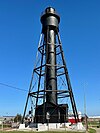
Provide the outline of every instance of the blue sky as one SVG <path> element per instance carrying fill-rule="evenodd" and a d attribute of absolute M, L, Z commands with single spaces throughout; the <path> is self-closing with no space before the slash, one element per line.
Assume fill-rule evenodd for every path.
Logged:
<path fill-rule="evenodd" d="M 54 0 L 8 0 L 0 0 L 0 83 L 4 83 L 10 85 L 27 90 L 29 86 L 32 73 L 33 66 L 35 59 L 39 37 L 41 30 L 41 26 L 40 19 L 41 13 L 46 7 L 51 6 L 55 8 L 60 15 L 61 19 L 60 26 L 60 33 L 64 51 L 65 59 L 66 57 L 67 64 L 75 98 L 77 105 L 78 110 L 84 113 L 84 91 L 85 89 L 86 101 L 86 110 L 88 115 L 100 115 L 100 1 L 98 0 Z M 25 103 L 26 99 L 27 93 L 26 91 L 19 91 L 15 89 L 6 87 L 7 86 L 0 85 L 0 115 L 16 115 L 16 113 L 23 113 Z"/>

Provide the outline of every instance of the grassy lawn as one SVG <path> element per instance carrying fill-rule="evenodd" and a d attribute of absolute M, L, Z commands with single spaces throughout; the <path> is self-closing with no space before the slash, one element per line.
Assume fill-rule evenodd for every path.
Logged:
<path fill-rule="evenodd" d="M 3 128 L 8 128 L 12 126 L 9 124 L 3 124 Z M 2 125 L 0 125 L 0 130 L 2 127 Z"/>
<path fill-rule="evenodd" d="M 96 130 L 94 129 L 89 128 L 89 133 L 96 133 Z"/>
<path fill-rule="evenodd" d="M 43 131 L 41 132 L 34 132 L 32 133 L 78 133 L 78 132 L 77 132 L 71 131 L 73 132 L 67 131 Z M 29 131 L 30 132 L 26 131 L 28 132 L 24 131 L 26 132 L 22 131 L 8 131 L 10 132 L 6 131 L 0 131 L 0 133 L 31 133 L 33 132 L 31 130 L 31 132 Z M 86 133 L 84 132 L 79 132 L 80 133 Z M 92 133 L 91 131 L 90 133 Z"/>
<path fill-rule="evenodd" d="M 94 127 L 100 127 L 100 121 L 92 121 L 87 123 L 89 124 L 87 125 Z"/>
<path fill-rule="evenodd" d="M 38 132 L 30 131 L 0 131 L 0 133 L 33 133 L 31 132 L 36 133 L 79 133 L 77 132 L 79 131 L 43 131 L 39 132 L 38 130 Z M 95 129 L 89 128 L 88 133 L 96 133 Z M 79 132 L 80 133 L 86 133 L 84 132 Z"/>

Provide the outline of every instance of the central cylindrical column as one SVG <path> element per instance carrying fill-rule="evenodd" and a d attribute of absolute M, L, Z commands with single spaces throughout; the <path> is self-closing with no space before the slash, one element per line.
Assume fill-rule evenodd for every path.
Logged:
<path fill-rule="evenodd" d="M 48 91 L 46 94 L 46 101 L 49 102 L 56 104 L 57 104 L 57 95 L 55 91 L 56 89 L 57 91 L 57 87 L 56 72 L 56 53 L 55 49 L 56 35 L 54 30 L 52 29 L 48 29 L 47 39 L 46 50 L 46 88 Z"/>
<path fill-rule="evenodd" d="M 57 30 L 59 30 L 58 23 L 59 25 L 60 19 L 60 18 L 55 11 L 55 9 L 50 7 L 46 8 L 46 9 L 44 13 L 41 17 L 42 27 L 42 31 L 44 35 L 45 42 L 46 60 L 46 91 L 47 89 L 46 96 L 46 102 L 50 102 L 54 104 L 57 104 L 57 94 L 56 89 L 57 91 L 57 85 L 56 70 L 56 48 L 55 50 L 56 38 Z"/>

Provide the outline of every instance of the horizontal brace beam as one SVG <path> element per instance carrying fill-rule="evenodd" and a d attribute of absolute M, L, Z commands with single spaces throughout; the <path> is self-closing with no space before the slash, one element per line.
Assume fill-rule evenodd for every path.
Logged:
<path fill-rule="evenodd" d="M 40 76 L 44 76 L 45 74 L 45 72 L 40 74 L 39 72 L 38 74 L 38 71 L 40 72 L 40 70 L 36 70 L 33 71 L 35 72 Z"/>
<path fill-rule="evenodd" d="M 54 48 L 57 48 L 61 46 L 61 44 L 59 44 Z"/>
<path fill-rule="evenodd" d="M 42 65 L 34 69 L 34 71 L 45 66 L 47 64 L 43 64 L 45 65 Z"/>
<path fill-rule="evenodd" d="M 62 90 L 45 90 L 45 92 L 62 92 L 65 93 L 70 91 Z"/>
<path fill-rule="evenodd" d="M 45 96 L 40 96 L 37 98 L 43 98 Z"/>
<path fill-rule="evenodd" d="M 64 66 L 60 65 L 57 64 L 57 65 L 46 64 L 46 66 L 50 66 L 59 67 L 63 67 L 64 69 Z M 56 71 L 58 69 L 57 67 Z"/>
<path fill-rule="evenodd" d="M 63 73 L 57 74 L 57 76 L 60 76 L 65 74 L 65 72 Z"/>
<path fill-rule="evenodd" d="M 55 69 L 58 70 L 66 67 L 63 65 Z"/>
<path fill-rule="evenodd" d="M 65 91 L 57 93 L 57 95 L 59 95 L 65 93 L 69 93 L 69 91 Z"/>
<path fill-rule="evenodd" d="M 43 43 L 44 44 L 39 47 L 38 46 L 38 50 L 42 48 L 47 44 Z"/>
<path fill-rule="evenodd" d="M 29 93 L 29 95 L 38 93 L 43 92 L 45 91 L 43 90 L 38 91 Z"/>
<path fill-rule="evenodd" d="M 34 72 L 36 72 L 40 77 L 40 75 L 35 69 Z"/>
<path fill-rule="evenodd" d="M 70 96 L 68 95 L 64 96 L 60 96 L 57 98 L 65 98 Z"/>
<path fill-rule="evenodd" d="M 37 96 L 31 94 L 30 96 L 33 97 L 37 98 Z"/>
<path fill-rule="evenodd" d="M 41 90 L 39 91 L 29 93 L 29 95 L 36 95 L 37 93 L 40 95 L 45 95 L 43 94 L 39 94 L 41 92 L 61 92 L 57 94 L 68 93 L 70 91 L 66 90 Z"/>
<path fill-rule="evenodd" d="M 43 52 L 42 53 L 39 49 L 38 51 L 43 55 L 47 54 Z"/>
<path fill-rule="evenodd" d="M 62 53 L 64 51 L 61 51 L 57 53 L 55 54 L 58 55 Z"/>

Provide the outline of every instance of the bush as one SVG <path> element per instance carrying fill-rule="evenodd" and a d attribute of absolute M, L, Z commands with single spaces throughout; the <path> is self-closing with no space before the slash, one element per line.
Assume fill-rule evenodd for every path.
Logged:
<path fill-rule="evenodd" d="M 17 114 L 14 119 L 14 122 L 21 122 L 22 118 L 21 114 Z"/>

